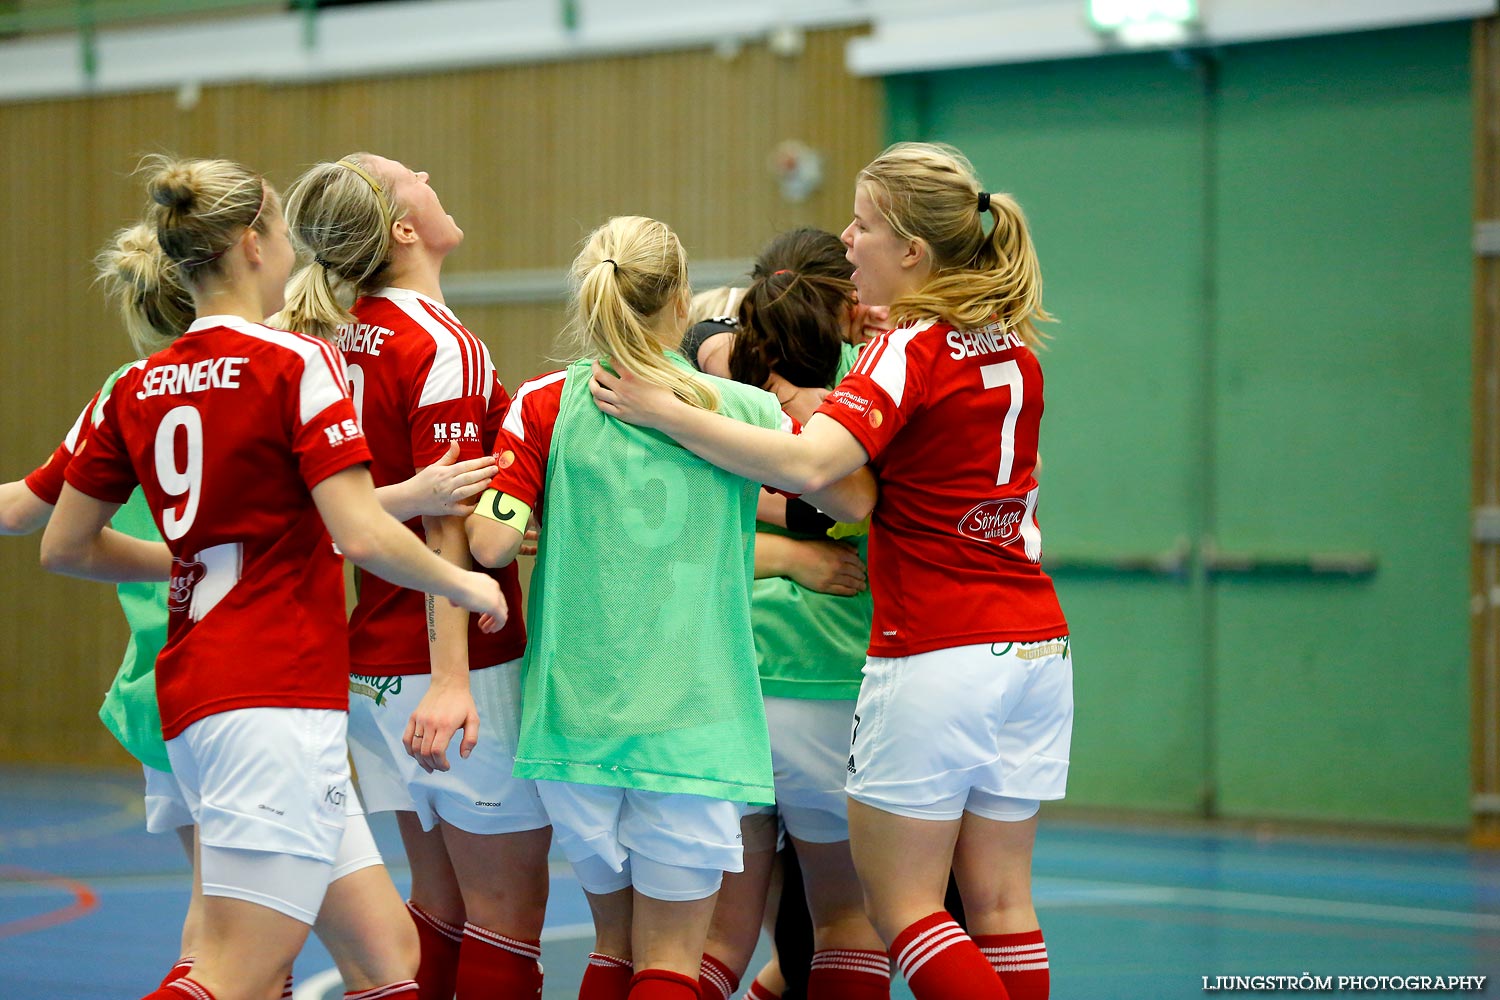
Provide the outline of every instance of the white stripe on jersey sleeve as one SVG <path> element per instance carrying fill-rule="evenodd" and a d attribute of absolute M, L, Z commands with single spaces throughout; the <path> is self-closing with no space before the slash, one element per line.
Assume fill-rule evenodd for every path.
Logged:
<path fill-rule="evenodd" d="M 336 367 L 328 352 L 332 349 L 322 341 L 300 334 L 274 330 L 257 324 L 225 322 L 240 333 L 291 351 L 302 359 L 302 374 L 299 387 L 299 423 L 305 424 L 329 406 L 348 395 L 341 381 L 341 370 Z"/>
<path fill-rule="evenodd" d="M 82 428 L 85 416 L 90 413 L 90 406 L 87 404 L 80 412 L 74 423 L 64 438 L 63 444 L 69 453 L 75 452 L 78 437 Z M 102 401 L 93 408 L 97 409 L 102 406 Z"/>
<path fill-rule="evenodd" d="M 531 391 L 545 387 L 565 379 L 568 372 L 564 369 L 534 379 L 522 384 L 513 398 L 508 408 L 502 425 L 503 429 L 520 439 L 525 441 L 525 431 L 522 405 L 525 398 Z"/>
<path fill-rule="evenodd" d="M 886 344 L 867 374 L 879 386 L 884 390 L 898 408 L 902 405 L 907 378 L 907 367 L 906 350 L 911 341 L 918 335 L 933 325 L 934 320 L 928 320 L 914 326 L 893 331 L 886 335 Z"/>
<path fill-rule="evenodd" d="M 342 353 L 331 343 L 320 338 L 298 334 L 318 345 L 323 352 L 330 368 L 343 393 L 347 395 L 350 393 L 346 363 Z"/>
<path fill-rule="evenodd" d="M 107 398 L 100 398 L 94 407 L 91 417 L 91 424 L 96 427 L 100 425 L 104 418 L 104 410 Z M 67 445 L 70 452 L 75 449 L 79 428 L 77 424 L 67 437 Z M 144 370 L 148 363 L 149 359 L 141 359 L 129 365 L 129 370 Z M 112 395 L 114 386 L 110 386 L 110 395 Z M 80 421 L 84 415 L 80 412 Z M 121 377 L 125 373 L 121 372 Z"/>
<path fill-rule="evenodd" d="M 482 357 L 481 377 L 483 382 L 481 389 L 481 393 L 488 407 L 498 381 L 491 355 L 485 342 L 476 338 Z"/>
<path fill-rule="evenodd" d="M 481 360 L 488 357 L 483 342 L 469 332 L 446 307 L 420 298 L 418 303 L 457 339 L 466 365 L 464 379 L 464 395 L 481 395 L 484 370 Z"/>
<path fill-rule="evenodd" d="M 449 323 L 420 300 L 403 297 L 388 299 L 428 334 L 434 342 L 435 354 L 423 385 L 417 406 L 421 407 L 480 394 L 480 353 L 477 339 L 456 322 Z"/>

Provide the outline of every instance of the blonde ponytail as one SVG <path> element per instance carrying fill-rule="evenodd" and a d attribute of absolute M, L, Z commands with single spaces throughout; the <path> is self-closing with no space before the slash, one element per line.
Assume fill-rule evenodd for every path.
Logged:
<path fill-rule="evenodd" d="M 688 295 L 686 256 L 676 235 L 663 223 L 643 217 L 616 217 L 592 232 L 569 273 L 574 291 L 566 340 L 576 356 L 599 358 L 673 392 L 679 399 L 703 409 L 717 410 L 721 399 L 716 388 L 670 362 L 650 326 L 652 318 Z"/>
<path fill-rule="evenodd" d="M 286 288 L 283 308 L 267 320 L 267 324 L 275 328 L 303 333 L 334 344 L 337 340 L 338 327 L 355 321 L 355 317 L 341 301 L 330 280 L 330 270 L 315 261 L 291 275 Z"/>
<path fill-rule="evenodd" d="M 1042 273 L 1023 211 L 1011 195 L 983 192 L 971 164 L 957 149 L 943 144 L 899 143 L 890 147 L 860 172 L 857 183 L 869 185 L 873 200 L 898 237 L 921 241 L 931 254 L 933 271 L 924 287 L 890 304 L 892 321 L 900 322 L 934 317 L 961 329 L 974 329 L 997 321 L 1020 336 L 1029 346 L 1038 347 L 1044 338 L 1036 324 L 1053 320 L 1042 306 Z M 993 224 L 988 234 L 984 229 L 983 216 L 989 215 Z"/>
<path fill-rule="evenodd" d="M 294 242 L 313 260 L 293 276 L 288 284 L 284 308 L 270 321 L 277 326 L 334 341 L 339 327 L 355 321 L 344 301 L 383 288 L 391 263 L 392 245 L 391 226 L 405 213 L 390 199 L 390 183 L 383 183 L 373 170 L 368 154 L 354 153 L 336 162 L 319 163 L 305 172 L 288 188 L 286 214 Z"/>
<path fill-rule="evenodd" d="M 104 286 L 107 297 L 117 303 L 124 326 L 138 354 L 144 357 L 161 350 L 187 330 L 196 315 L 191 295 L 178 279 L 177 269 L 162 251 L 153 227 L 143 222 L 118 231 L 94 260 L 98 279 Z"/>

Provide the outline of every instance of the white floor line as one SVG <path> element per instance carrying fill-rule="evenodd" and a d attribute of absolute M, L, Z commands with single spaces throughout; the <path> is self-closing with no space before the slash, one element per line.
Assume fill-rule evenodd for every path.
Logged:
<path fill-rule="evenodd" d="M 1415 925 L 1456 927 L 1475 930 L 1500 931 L 1500 914 L 1294 897 L 1224 890 L 1098 882 L 1049 877 L 1037 880 L 1037 898 L 1041 906 L 1085 906 L 1131 903 L 1151 905 L 1181 905 L 1207 908 L 1386 922 Z M 1059 898 L 1051 899 L 1049 889 L 1060 886 L 1064 893 Z"/>

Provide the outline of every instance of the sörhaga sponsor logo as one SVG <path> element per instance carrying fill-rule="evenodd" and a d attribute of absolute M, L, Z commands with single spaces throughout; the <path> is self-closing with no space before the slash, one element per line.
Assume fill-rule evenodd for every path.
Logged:
<path fill-rule="evenodd" d="M 968 511 L 959 522 L 958 528 L 961 533 L 975 539 L 1002 545 L 1007 544 L 1018 537 L 1026 512 L 1026 503 L 1023 498 L 1011 497 L 984 501 Z"/>

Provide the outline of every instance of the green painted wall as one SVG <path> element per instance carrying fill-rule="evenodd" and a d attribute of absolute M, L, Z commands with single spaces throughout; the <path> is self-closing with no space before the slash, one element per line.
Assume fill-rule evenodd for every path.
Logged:
<path fill-rule="evenodd" d="M 1466 23 L 1224 48 L 1210 65 L 1157 54 L 914 75 L 889 80 L 890 137 L 950 140 L 970 155 L 988 185 L 1015 193 L 1030 214 L 1043 263 L 1055 339 L 1043 358 L 1049 388 L 1042 446 L 1044 562 L 1052 561 L 1076 639 L 1078 715 L 1070 799 L 1085 804 L 1251 816 L 1462 827 L 1468 819 L 1467 521 L 1469 472 L 1471 106 Z M 1370 554 L 1379 568 L 1366 578 L 1210 574 L 1204 563 L 1209 540 L 1222 551 L 1295 557 L 1326 552 Z M 1180 577 L 1068 571 L 1068 562 L 1169 551 L 1184 539 L 1194 552 Z"/>

